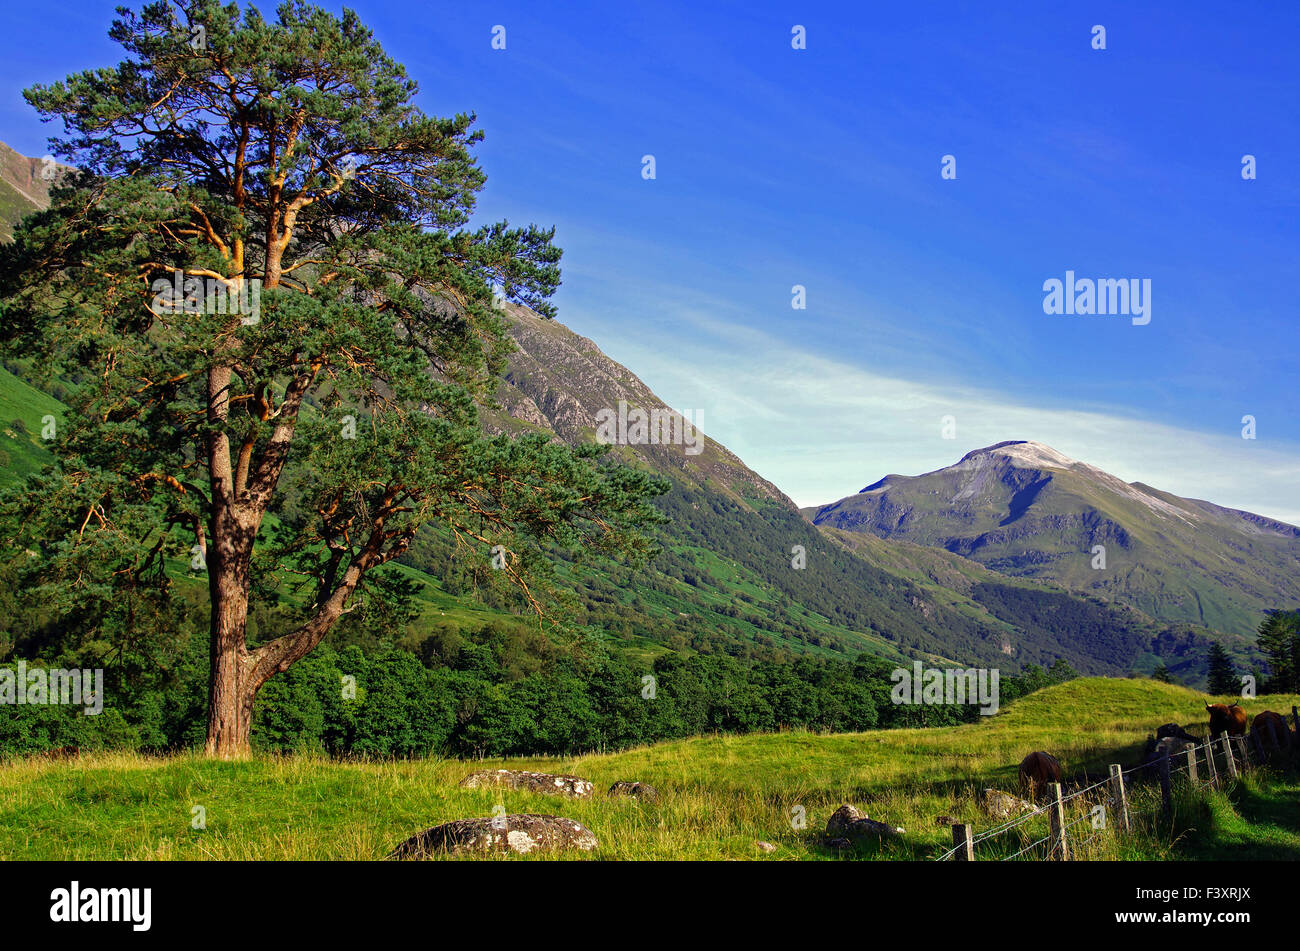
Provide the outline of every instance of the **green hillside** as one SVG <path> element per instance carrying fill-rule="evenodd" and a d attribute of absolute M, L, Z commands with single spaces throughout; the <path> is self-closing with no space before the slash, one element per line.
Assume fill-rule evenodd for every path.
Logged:
<path fill-rule="evenodd" d="M 53 416 L 57 420 L 62 417 L 63 406 L 55 399 L 42 391 L 31 386 L 5 368 L 0 367 L 0 486 L 7 480 L 21 477 L 38 470 L 51 456 L 42 444 L 42 434 L 46 417 Z"/>
<path fill-rule="evenodd" d="M 706 438 L 701 453 L 687 454 L 680 445 L 617 445 L 620 456 L 670 479 L 674 488 L 657 504 L 673 521 L 659 535 L 664 551 L 649 571 L 635 577 L 609 573 L 580 583 L 591 624 L 624 639 L 639 635 L 634 593 L 653 592 L 669 600 L 640 614 L 656 618 L 649 639 L 701 648 L 720 631 L 727 638 L 804 653 L 869 651 L 887 656 L 916 656 L 996 666 L 1032 663 L 1047 665 L 1062 657 L 1083 673 L 1116 673 L 1153 669 L 1159 658 L 1194 682 L 1203 675 L 1204 638 L 1193 631 L 1173 631 L 1138 611 L 1109 607 L 1102 598 L 1080 598 L 1052 584 L 1024 582 L 1015 592 L 1018 602 L 1036 602 L 1037 622 L 1026 623 L 976 583 L 1007 584 L 1007 579 L 969 560 L 950 555 L 940 561 L 918 546 L 867 543 L 813 531 L 788 498 L 725 448 Z M 501 410 L 488 412 L 489 424 L 500 431 L 544 431 L 573 443 L 594 439 L 593 419 L 624 401 L 629 407 L 662 408 L 666 405 L 637 376 L 558 321 L 543 321 L 524 308 L 508 305 L 502 311 L 517 346 L 498 394 Z M 804 568 L 791 567 L 796 549 L 804 553 Z"/>

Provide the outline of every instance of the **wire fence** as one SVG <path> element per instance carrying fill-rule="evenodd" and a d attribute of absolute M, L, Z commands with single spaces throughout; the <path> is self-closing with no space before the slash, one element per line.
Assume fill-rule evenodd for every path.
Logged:
<path fill-rule="evenodd" d="M 1137 789 L 1137 772 L 1149 781 L 1146 789 L 1157 783 L 1160 790 L 1160 806 L 1155 816 L 1171 815 L 1174 779 L 1199 794 L 1239 779 L 1240 775 L 1271 758 L 1261 738 L 1252 732 L 1254 762 L 1245 737 L 1217 736 L 1179 748 L 1171 754 L 1167 745 L 1158 757 L 1124 769 L 1117 764 L 1110 765 L 1108 777 L 1065 794 L 1061 783 L 1050 784 L 1051 798 L 1044 804 L 1028 804 L 1030 810 L 974 835 L 971 825 L 953 823 L 953 846 L 935 857 L 937 861 L 975 861 L 975 846 L 1004 844 L 1003 849 L 1016 849 L 996 858 L 1006 862 L 1023 857 L 1067 859 L 1076 858 L 1100 838 L 1132 829 L 1136 816 L 1129 806 L 1128 788 Z M 1050 823 L 1047 833 L 1036 838 L 1027 825 L 1046 815 Z M 1067 807 L 1071 812 L 1080 805 L 1086 806 L 1080 814 L 1067 820 Z M 1085 837 L 1080 824 L 1091 821 L 1093 832 Z M 1275 750 L 1283 749 L 1277 736 L 1272 736 Z M 1222 771 L 1216 760 L 1216 753 L 1222 760 Z M 1033 839 L 1025 844 L 1016 839 Z"/>

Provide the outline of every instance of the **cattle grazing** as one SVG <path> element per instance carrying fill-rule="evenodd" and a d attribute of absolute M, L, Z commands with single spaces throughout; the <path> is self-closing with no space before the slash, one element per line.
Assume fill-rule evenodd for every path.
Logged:
<path fill-rule="evenodd" d="M 1209 715 L 1209 732 L 1212 739 L 1224 733 L 1233 736 L 1245 735 L 1247 723 L 1247 715 L 1238 703 L 1209 705 L 1206 701 L 1206 708 Z"/>
<path fill-rule="evenodd" d="M 1251 726 L 1251 735 L 1258 749 L 1271 752 L 1275 747 L 1285 749 L 1290 745 L 1291 735 L 1284 716 L 1278 713 L 1266 710 L 1254 716 Z"/>
<path fill-rule="evenodd" d="M 1059 783 L 1061 779 L 1061 768 L 1056 758 L 1045 752 L 1037 751 L 1029 754 L 1022 761 L 1019 767 L 1019 781 L 1022 789 L 1027 790 L 1031 798 L 1035 798 L 1051 783 Z"/>

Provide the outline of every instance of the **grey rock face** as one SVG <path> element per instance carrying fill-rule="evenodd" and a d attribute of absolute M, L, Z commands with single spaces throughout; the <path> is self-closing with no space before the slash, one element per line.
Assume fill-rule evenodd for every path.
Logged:
<path fill-rule="evenodd" d="M 542 794 L 559 795 L 571 798 L 588 798 L 594 793 L 594 785 L 591 781 L 574 776 L 549 774 L 536 772 L 500 769 L 476 772 L 466 777 L 459 785 L 463 788 L 482 788 L 501 786 Z"/>
<path fill-rule="evenodd" d="M 901 834 L 906 830 L 870 818 L 851 805 L 846 804 L 840 806 L 832 815 L 827 825 L 826 834 L 832 838 L 852 838 L 870 835 L 879 836 L 893 836 Z"/>
<path fill-rule="evenodd" d="M 613 784 L 608 791 L 610 796 L 625 796 L 638 798 L 648 802 L 656 802 L 658 798 L 658 790 L 653 786 L 637 781 L 618 781 Z"/>
<path fill-rule="evenodd" d="M 990 788 L 983 790 L 980 799 L 980 805 L 989 816 L 999 819 L 1006 819 L 1036 809 L 1035 805 L 1011 794 L 995 789 Z"/>
<path fill-rule="evenodd" d="M 550 815 L 520 814 L 492 817 L 454 820 L 431 828 L 412 837 L 397 847 L 387 858 L 392 860 L 425 858 L 435 854 L 494 853 L 526 854 L 539 851 L 551 852 L 568 850 L 591 851 L 598 847 L 598 840 L 586 827 L 572 819 Z"/>

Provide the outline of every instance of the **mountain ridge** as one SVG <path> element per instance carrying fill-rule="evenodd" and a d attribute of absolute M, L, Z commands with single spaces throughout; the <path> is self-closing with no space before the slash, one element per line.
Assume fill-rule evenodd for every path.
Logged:
<path fill-rule="evenodd" d="M 1251 630 L 1265 610 L 1300 600 L 1300 528 L 1265 516 L 1174 495 L 1141 482 L 1128 483 L 1096 467 L 1029 440 L 1008 440 L 968 452 L 952 465 L 915 476 L 891 474 L 838 501 L 801 510 L 814 524 L 943 548 L 1010 576 L 1038 578 L 1126 603 L 1164 621 L 1199 623 L 1228 634 Z"/>
<path fill-rule="evenodd" d="M 613 451 L 630 464 L 646 465 L 675 483 L 661 508 L 674 520 L 667 543 L 736 562 L 771 585 L 771 594 L 822 605 L 817 593 L 788 583 L 793 577 L 815 578 L 822 560 L 852 556 L 829 585 L 852 588 L 845 597 L 859 606 L 834 605 L 845 613 L 836 617 L 908 655 L 996 664 L 1012 657 L 1018 662 L 1048 663 L 1062 655 L 1083 670 L 1115 674 L 1155 662 L 1152 644 L 1161 637 L 1170 667 L 1198 675 L 1188 645 L 1204 639 L 1190 629 L 1175 631 L 1127 605 L 1108 606 L 1103 599 L 1071 592 L 1049 581 L 1007 577 L 961 556 L 897 542 L 863 545 L 861 539 L 816 529 L 810 539 L 798 526 L 813 528 L 787 496 L 716 441 L 707 438 L 704 452 L 693 460 L 681 454 L 681 447 L 619 445 Z M 594 439 L 594 417 L 620 400 L 648 409 L 663 405 L 638 376 L 602 353 L 596 344 L 554 320 L 543 320 L 520 306 L 502 305 L 501 312 L 518 349 L 508 357 L 508 368 L 496 395 L 501 409 L 488 411 L 490 427 L 498 431 L 542 430 L 571 443 Z M 810 569 L 790 571 L 790 544 L 804 544 Z M 737 543 L 737 538 L 773 539 L 763 550 Z M 1036 619 L 1020 620 L 1014 610 L 1030 605 Z M 816 546 L 819 538 L 831 543 L 829 548 Z M 1053 612 L 1072 621 L 1052 620 Z M 1068 623 L 1078 623 L 1078 639 Z M 1087 643 L 1091 631 L 1099 643 Z"/>

